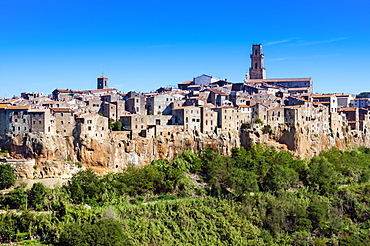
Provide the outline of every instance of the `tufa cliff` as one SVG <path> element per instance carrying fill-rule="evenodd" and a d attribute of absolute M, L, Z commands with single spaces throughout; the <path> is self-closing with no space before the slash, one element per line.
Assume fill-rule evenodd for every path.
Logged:
<path fill-rule="evenodd" d="M 247 129 L 243 129 L 239 132 L 229 132 L 221 134 L 201 134 L 197 132 L 175 132 L 167 136 L 160 136 L 149 138 L 137 137 L 133 139 L 127 132 L 110 132 L 106 138 L 96 138 L 86 135 L 63 137 L 59 135 L 50 135 L 42 133 L 33 133 L 14 135 L 8 135 L 0 141 L 1 147 L 8 150 L 12 158 L 8 160 L 15 168 L 18 178 L 68 178 L 82 168 L 90 168 L 103 175 L 109 172 L 120 172 L 127 164 L 145 165 L 156 159 L 162 158 L 171 159 L 182 150 L 189 149 L 196 151 L 208 145 L 224 154 L 230 154 L 231 148 L 243 146 L 247 148 L 252 144 L 264 143 L 280 149 L 289 150 L 301 157 L 310 157 L 334 146 L 342 150 L 356 146 L 369 146 L 369 136 L 355 131 L 347 132 L 345 128 L 338 132 L 310 132 L 309 128 L 294 126 L 289 127 L 283 124 L 267 129 L 259 124 L 253 124 Z"/>

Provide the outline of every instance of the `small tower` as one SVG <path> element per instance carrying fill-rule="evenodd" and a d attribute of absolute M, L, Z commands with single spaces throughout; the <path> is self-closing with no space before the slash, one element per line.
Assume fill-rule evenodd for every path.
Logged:
<path fill-rule="evenodd" d="M 107 89 L 108 87 L 108 78 L 103 76 L 99 77 L 97 79 L 97 89 Z"/>
<path fill-rule="evenodd" d="M 249 70 L 249 73 L 250 79 L 266 79 L 266 70 L 264 67 L 264 56 L 262 53 L 262 45 L 260 44 L 256 45 L 252 45 L 252 54 L 250 55 L 251 61 L 251 66 Z"/>

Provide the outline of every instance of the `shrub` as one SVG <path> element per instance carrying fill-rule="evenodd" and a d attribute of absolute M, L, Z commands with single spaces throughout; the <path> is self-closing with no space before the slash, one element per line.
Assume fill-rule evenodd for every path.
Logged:
<path fill-rule="evenodd" d="M 4 189 L 9 187 L 15 183 L 16 177 L 13 172 L 13 169 L 10 164 L 6 164 L 4 165 L 0 165 L 0 189 Z"/>

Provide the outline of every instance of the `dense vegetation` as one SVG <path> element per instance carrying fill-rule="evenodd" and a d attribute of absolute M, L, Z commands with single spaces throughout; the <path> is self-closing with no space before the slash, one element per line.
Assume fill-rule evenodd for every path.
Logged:
<path fill-rule="evenodd" d="M 346 151 L 340 151 L 334 148 L 310 159 L 302 160 L 286 151 L 279 151 L 263 145 L 255 145 L 249 150 L 234 148 L 231 156 L 223 156 L 208 148 L 196 153 L 185 150 L 171 162 L 163 159 L 153 161 L 151 165 L 143 167 L 129 166 L 120 173 L 113 173 L 100 177 L 90 170 L 78 172 L 64 187 L 46 188 L 38 182 L 29 190 L 19 187 L 0 197 L 0 202 L 4 212 L 0 214 L 0 239 L 4 242 L 11 240 L 18 241 L 35 237 L 37 242 L 56 245 L 319 245 L 370 245 L 370 149 L 362 147 Z"/>

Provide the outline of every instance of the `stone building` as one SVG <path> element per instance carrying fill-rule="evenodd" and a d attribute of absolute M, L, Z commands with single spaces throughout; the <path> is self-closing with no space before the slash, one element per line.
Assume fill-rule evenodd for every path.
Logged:
<path fill-rule="evenodd" d="M 136 95 L 127 99 L 126 98 L 125 107 L 126 111 L 127 111 L 132 114 L 140 114 L 145 115 L 146 113 L 146 108 L 145 110 L 146 102 L 146 97 L 143 95 L 140 94 Z"/>
<path fill-rule="evenodd" d="M 217 122 L 217 126 L 220 130 L 220 131 L 224 133 L 227 132 L 239 131 L 240 127 L 241 126 L 239 117 L 240 117 L 239 111 L 237 108 L 229 106 L 221 106 L 223 107 L 218 107 L 213 109 L 217 114 L 218 118 Z"/>
<path fill-rule="evenodd" d="M 266 77 L 266 70 L 264 66 L 264 56 L 262 52 L 262 45 L 260 44 L 256 45 L 252 45 L 252 54 L 250 55 L 251 61 L 251 66 L 249 70 L 249 79 L 265 79 Z"/>
<path fill-rule="evenodd" d="M 172 113 L 172 103 L 183 98 L 183 96 L 179 94 L 170 94 L 166 93 L 168 94 L 162 94 L 154 95 L 146 99 L 146 106 L 147 114 L 150 115 L 154 115 L 158 114 L 169 115 Z"/>
<path fill-rule="evenodd" d="M 55 118 L 52 114 L 50 109 L 29 109 L 28 112 L 30 116 L 30 132 L 39 133 L 55 134 L 56 133 L 56 129 Z"/>
<path fill-rule="evenodd" d="M 201 132 L 207 134 L 213 133 L 215 132 L 217 127 L 218 113 L 214 110 L 215 106 L 211 104 L 206 104 L 206 105 L 199 107 L 201 111 Z"/>
<path fill-rule="evenodd" d="M 284 107 L 272 107 L 274 108 L 269 108 L 267 111 L 267 124 L 272 125 L 270 126 L 275 127 L 279 125 L 279 124 L 283 124 L 285 123 L 284 114 L 285 110 Z"/>
<path fill-rule="evenodd" d="M 108 85 L 108 78 L 103 76 L 101 76 L 97 78 L 97 89 L 105 89 L 109 88 Z"/>
<path fill-rule="evenodd" d="M 331 113 L 338 112 L 338 102 L 337 98 L 335 94 L 313 94 L 311 97 L 313 102 L 317 102 L 329 107 L 329 112 Z"/>
<path fill-rule="evenodd" d="M 201 125 L 200 121 L 201 117 L 201 110 L 199 107 L 191 106 L 181 106 L 183 107 L 178 107 L 173 109 L 173 112 L 172 125 L 184 125 L 184 130 L 188 131 L 195 130 L 200 131 L 201 129 Z"/>
<path fill-rule="evenodd" d="M 64 136 L 71 136 L 73 135 L 73 131 L 75 127 L 75 118 L 74 116 L 75 110 L 68 108 L 51 108 L 53 116 L 54 116 L 55 120 L 55 125 L 56 133 L 61 135 Z"/>
<path fill-rule="evenodd" d="M 350 107 L 353 103 L 353 99 L 354 101 L 355 97 L 353 94 L 346 94 L 342 93 L 340 94 L 336 94 L 338 102 L 338 107 Z"/>
<path fill-rule="evenodd" d="M 105 138 L 109 131 L 108 128 L 108 118 L 102 116 L 96 113 L 90 113 L 88 114 L 80 114 L 80 115 L 76 117 L 76 130 L 79 134 L 83 135 L 84 134 L 88 135 L 92 137 L 101 138 Z"/>
<path fill-rule="evenodd" d="M 5 117 L 7 121 L 6 124 L 6 131 L 13 134 L 17 135 L 18 134 L 22 134 L 30 132 L 30 114 L 28 113 L 29 105 L 25 106 L 10 106 L 6 107 L 6 115 Z"/>

